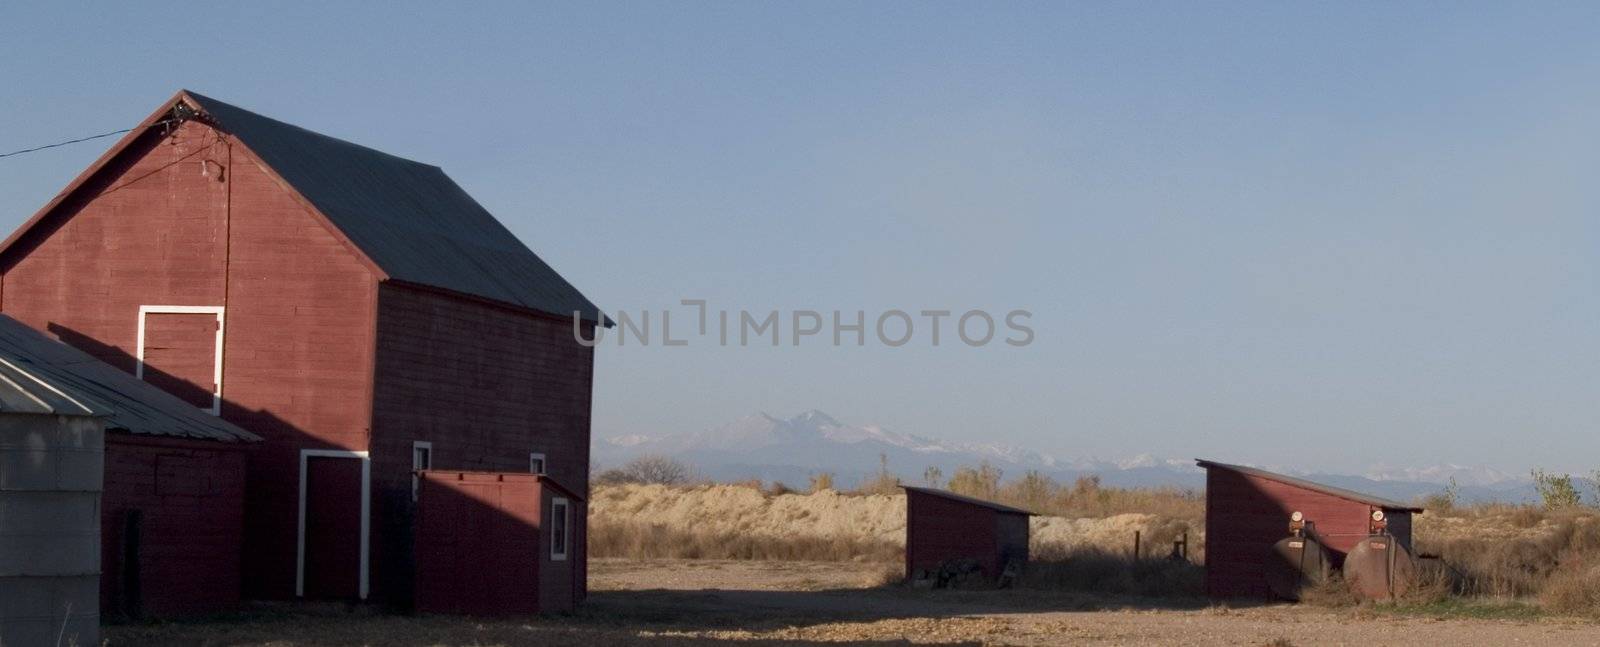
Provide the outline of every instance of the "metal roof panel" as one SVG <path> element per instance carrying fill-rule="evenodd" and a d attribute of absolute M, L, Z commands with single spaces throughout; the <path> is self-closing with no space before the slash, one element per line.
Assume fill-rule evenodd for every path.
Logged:
<path fill-rule="evenodd" d="M 901 485 L 900 487 L 908 492 L 914 492 L 948 499 L 964 503 L 992 509 L 1001 513 L 1037 516 L 1037 513 L 993 502 L 962 495 L 939 489 Z"/>
<path fill-rule="evenodd" d="M 1423 508 L 1343 488 L 1323 484 L 1295 477 L 1250 467 L 1223 463 L 1201 459 L 1196 459 L 1197 466 L 1208 469 L 1218 468 L 1242 473 L 1295 486 L 1356 502 L 1393 510 L 1421 513 Z"/>
<path fill-rule="evenodd" d="M 236 137 L 319 211 L 390 278 L 504 302 L 563 317 L 578 312 L 593 322 L 598 308 L 539 257 L 437 166 L 416 162 L 278 121 L 206 96 L 185 92 L 218 127 Z"/>
<path fill-rule="evenodd" d="M 260 441 L 260 437 L 209 413 L 121 370 L 40 332 L 8 316 L 0 314 L 0 410 L 10 410 L 20 402 L 8 385 L 24 385 L 46 411 L 36 412 L 66 415 L 97 415 L 106 417 L 107 428 L 135 434 L 226 441 Z M 35 389 L 27 384 L 41 385 Z"/>

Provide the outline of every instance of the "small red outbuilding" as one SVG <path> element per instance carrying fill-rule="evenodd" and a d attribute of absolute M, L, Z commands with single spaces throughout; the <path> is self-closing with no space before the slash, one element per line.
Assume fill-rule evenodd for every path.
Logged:
<path fill-rule="evenodd" d="M 965 560 L 973 560 L 984 577 L 995 580 L 1010 563 L 1024 564 L 1028 561 L 1029 519 L 1031 512 L 942 490 L 901 485 L 905 491 L 907 503 L 906 534 L 906 578 L 913 580 L 934 576 L 946 565 Z"/>
<path fill-rule="evenodd" d="M 100 503 L 101 574 L 100 581 L 101 613 L 107 617 L 154 615 L 167 617 L 230 610 L 241 600 L 240 572 L 247 452 L 260 438 L 169 393 L 8 317 L 0 314 L 0 364 L 105 413 L 104 485 Z"/>
<path fill-rule="evenodd" d="M 1299 511 L 1315 537 L 1326 547 L 1335 569 L 1357 543 L 1375 532 L 1373 512 L 1382 510 L 1387 532 L 1405 549 L 1411 550 L 1412 513 L 1422 512 L 1419 507 L 1324 484 L 1244 466 L 1197 459 L 1197 464 L 1207 470 L 1206 493 L 1206 590 L 1214 597 L 1272 597 L 1266 572 L 1274 544 L 1288 535 L 1292 513 Z"/>
<path fill-rule="evenodd" d="M 586 538 L 583 531 L 586 508 L 584 498 L 540 474 L 441 471 L 421 471 L 419 477 L 416 523 L 416 579 L 414 587 L 417 612 L 494 616 L 571 611 L 586 593 Z"/>

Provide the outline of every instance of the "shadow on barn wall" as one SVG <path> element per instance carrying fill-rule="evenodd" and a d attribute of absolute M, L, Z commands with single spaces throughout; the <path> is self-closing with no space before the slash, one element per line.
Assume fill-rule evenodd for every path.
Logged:
<path fill-rule="evenodd" d="M 276 547 L 297 544 L 296 536 L 271 536 L 251 524 L 250 517 L 276 497 L 299 497 L 298 466 L 301 449 L 341 449 L 308 434 L 270 411 L 243 407 L 227 400 L 225 392 L 221 407 L 224 418 L 267 439 L 263 446 L 249 450 L 242 538 L 233 562 L 240 570 L 240 597 L 261 599 L 267 577 L 294 579 L 297 564 L 283 562 L 271 576 L 240 561 L 247 551 L 286 552 Z M 399 612 L 413 612 L 417 598 L 416 523 L 418 507 L 412 496 L 412 482 L 384 480 L 374 455 L 371 476 L 370 578 L 371 600 Z M 315 521 L 320 502 L 307 500 L 306 599 L 355 599 L 359 580 L 319 581 L 317 571 L 335 569 L 359 578 L 359 518 L 347 527 L 318 528 Z M 457 516 L 465 526 L 491 532 L 513 551 L 531 547 L 530 561 L 549 554 L 549 533 L 541 533 L 540 517 L 508 514 L 493 501 L 479 500 L 447 488 L 433 488 L 440 507 Z M 105 615 L 112 619 L 142 616 L 137 589 L 182 584 L 148 581 L 129 592 L 129 574 L 184 570 L 180 568 L 161 568 L 157 563 L 174 559 L 157 551 L 141 551 L 138 565 L 124 564 L 126 549 L 116 511 L 105 511 L 103 578 L 113 578 Z M 479 590 L 464 590 L 459 581 L 445 584 L 452 590 L 432 596 L 449 595 L 480 606 L 490 615 L 528 607 L 505 604 L 517 600 L 511 589 L 535 581 L 533 574 L 518 576 L 515 553 L 500 549 L 497 560 L 465 561 L 461 567 L 481 569 L 464 575 L 479 582 Z M 50 323 L 47 330 L 60 340 L 131 374 L 136 371 L 137 358 L 122 348 L 106 344 L 59 323 Z M 144 378 L 189 403 L 211 402 L 212 394 L 209 390 L 146 365 Z M 586 596 L 586 545 L 577 542 L 569 553 L 578 577 L 570 596 L 556 606 L 567 607 Z M 335 542 L 334 553 L 318 555 L 309 545 L 315 537 L 331 533 L 341 533 L 346 541 Z M 581 543 L 585 507 L 581 500 L 572 502 L 574 537 Z M 149 546 L 161 530 L 147 521 L 141 542 Z M 488 471 L 489 465 L 435 465 L 435 469 L 454 468 Z M 167 525 L 169 534 L 202 531 L 194 528 L 176 528 Z M 507 597 L 485 597 L 485 593 L 497 591 Z M 569 498 L 584 499 L 588 492 L 580 492 Z M 539 574 L 543 580 L 551 576 L 548 568 Z M 317 587 L 333 593 L 318 596 Z M 191 541 L 186 535 L 173 541 Z"/>

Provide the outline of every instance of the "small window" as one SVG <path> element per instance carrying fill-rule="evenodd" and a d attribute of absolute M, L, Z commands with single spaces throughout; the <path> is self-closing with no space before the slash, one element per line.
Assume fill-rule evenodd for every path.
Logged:
<path fill-rule="evenodd" d="M 413 445 L 412 476 L 412 493 L 413 501 L 417 500 L 420 478 L 416 472 L 422 470 L 428 470 L 432 468 L 432 449 L 431 442 L 421 441 L 414 441 Z"/>
<path fill-rule="evenodd" d="M 546 458 L 544 453 L 530 453 L 530 473 L 543 475 L 546 474 Z"/>
<path fill-rule="evenodd" d="M 567 559 L 570 536 L 569 509 L 568 499 L 558 497 L 552 499 L 551 538 L 551 556 L 553 560 L 560 561 Z"/>

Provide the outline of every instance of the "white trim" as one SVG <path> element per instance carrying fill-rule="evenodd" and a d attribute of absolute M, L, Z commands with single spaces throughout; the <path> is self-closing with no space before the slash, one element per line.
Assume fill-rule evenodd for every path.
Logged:
<path fill-rule="evenodd" d="M 548 473 L 548 464 L 545 453 L 540 452 L 532 452 L 529 456 L 529 467 L 530 473 L 543 475 Z M 540 465 L 540 469 L 535 470 L 533 466 L 534 461 L 538 461 Z"/>
<path fill-rule="evenodd" d="M 433 447 L 431 442 L 427 441 L 413 441 L 412 446 L 412 500 L 416 502 L 418 494 L 420 478 L 416 471 L 421 470 L 432 469 L 433 457 Z M 428 465 L 418 466 L 416 458 L 418 449 L 426 449 L 428 453 Z"/>
<path fill-rule="evenodd" d="M 306 513 L 307 501 L 307 465 L 309 457 L 354 458 L 362 461 L 361 490 L 361 528 L 359 568 L 359 597 L 364 600 L 369 596 L 369 557 L 370 513 L 370 457 L 368 451 L 328 450 L 304 449 L 300 451 L 299 466 L 299 478 L 296 579 L 296 597 L 304 597 Z"/>
<path fill-rule="evenodd" d="M 570 553 L 572 532 L 571 523 L 570 503 L 566 497 L 552 497 L 552 522 L 551 561 L 565 561 Z M 562 537 L 562 551 L 557 553 L 554 539 L 555 535 L 555 515 L 559 508 L 564 521 L 561 525 Z"/>
<path fill-rule="evenodd" d="M 214 391 L 212 404 L 209 410 L 212 415 L 220 415 L 223 389 L 223 363 L 225 312 L 225 306 L 141 305 L 140 304 L 137 324 L 136 369 L 136 377 L 142 380 L 144 375 L 146 316 L 150 314 L 212 314 L 216 316 L 217 326 L 215 337 Z"/>

